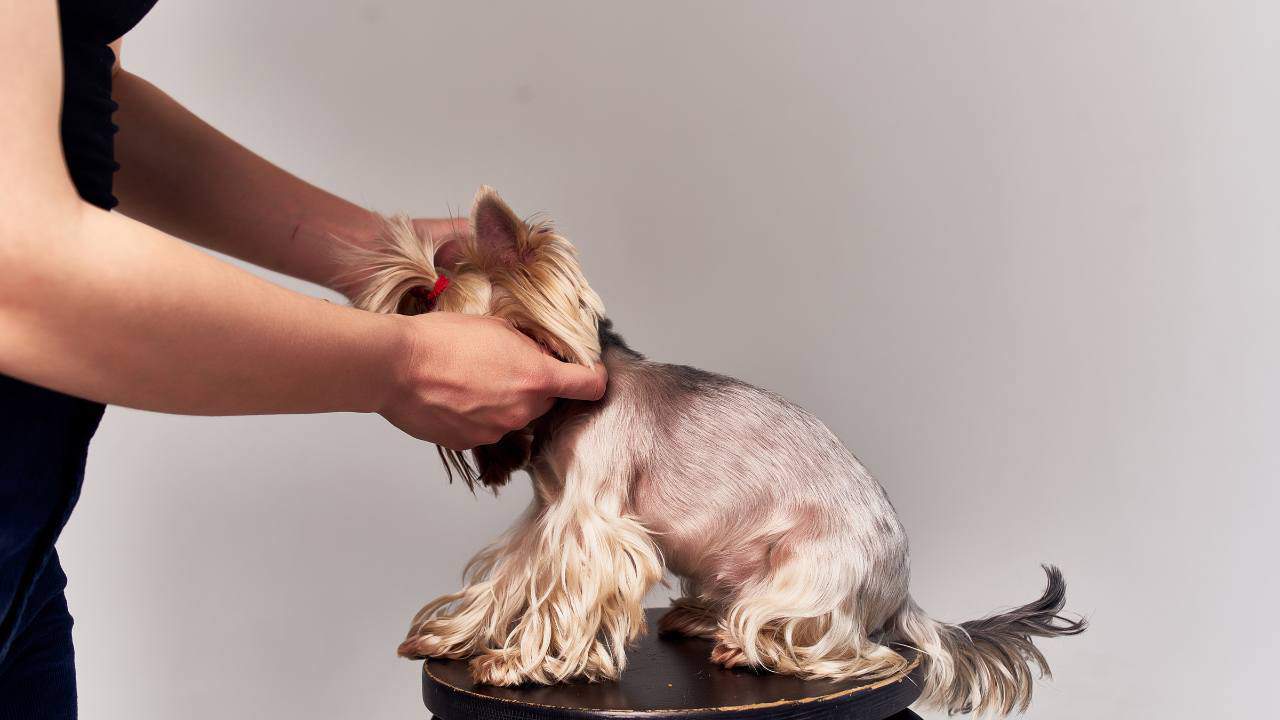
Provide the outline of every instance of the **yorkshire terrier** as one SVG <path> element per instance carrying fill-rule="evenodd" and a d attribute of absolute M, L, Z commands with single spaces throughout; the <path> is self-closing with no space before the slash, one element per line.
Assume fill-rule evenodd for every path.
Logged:
<path fill-rule="evenodd" d="M 660 622 L 660 631 L 712 639 L 711 660 L 725 667 L 751 667 L 808 678 L 883 678 L 903 671 L 911 664 L 896 648 L 911 648 L 926 656 L 925 701 L 953 712 L 1008 712 L 1027 709 L 1033 688 L 1032 665 L 1047 675 L 1047 662 L 1030 638 L 1078 634 L 1086 622 L 1062 617 L 1066 586 L 1058 569 L 1046 565 L 1047 587 L 1040 599 L 1014 610 L 954 626 L 926 616 L 908 594 L 908 538 L 882 487 L 829 429 L 814 416 L 777 395 L 723 375 L 649 360 L 627 346 L 606 318 L 603 303 L 584 277 L 574 247 L 546 221 L 523 221 L 487 186 L 474 198 L 470 236 L 457 240 L 449 267 L 436 267 L 437 239 L 419 236 L 404 217 L 387 220 L 380 247 L 361 254 L 363 290 L 353 302 L 359 308 L 386 313 L 456 312 L 504 318 L 560 359 L 588 366 L 603 362 L 610 376 L 605 397 L 597 402 L 559 401 L 550 413 L 495 443 L 464 454 L 440 448 L 448 473 L 497 490 L 519 469 L 532 477 L 535 499 L 513 528 L 469 561 L 462 591 L 430 601 L 415 617 L 399 653 L 406 657 L 468 658 L 475 682 L 497 685 L 616 679 L 625 668 L 625 647 L 644 630 L 643 598 L 667 568 L 681 578 L 682 595 Z"/>

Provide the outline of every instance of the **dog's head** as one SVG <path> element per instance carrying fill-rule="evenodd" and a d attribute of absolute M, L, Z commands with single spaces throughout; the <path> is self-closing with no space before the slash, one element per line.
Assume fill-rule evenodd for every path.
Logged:
<path fill-rule="evenodd" d="M 604 316 L 603 303 L 584 278 L 575 248 L 544 219 L 521 220 L 492 188 L 485 186 L 476 194 L 471 213 L 471 236 L 451 241 L 458 244 L 448 250 L 448 267 L 436 267 L 438 239 L 418 236 L 408 218 L 388 219 L 381 249 L 361 253 L 358 263 L 367 268 L 361 283 L 363 289 L 352 302 L 355 306 L 373 311 L 412 314 L 434 311 L 454 312 L 503 318 L 561 360 L 591 367 L 601 359 L 598 325 Z M 511 473 L 526 466 L 530 458 L 533 436 L 529 428 L 509 434 L 498 443 L 474 449 L 475 466 L 463 454 L 440 448 L 450 479 L 455 471 L 473 488 L 476 481 L 493 488 L 504 485 Z"/>
<path fill-rule="evenodd" d="M 435 309 L 502 317 L 563 361 L 592 366 L 601 359 L 597 325 L 604 314 L 603 303 L 584 278 L 575 248 L 544 219 L 522 221 L 491 187 L 482 187 L 476 195 L 471 212 L 472 237 L 460 240 L 459 261 L 452 273 L 451 284 L 441 295 Z"/>

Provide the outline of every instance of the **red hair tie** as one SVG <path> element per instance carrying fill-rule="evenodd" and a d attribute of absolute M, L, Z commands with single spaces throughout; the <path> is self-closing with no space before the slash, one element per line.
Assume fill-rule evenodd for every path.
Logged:
<path fill-rule="evenodd" d="M 426 291 L 425 286 L 415 286 L 408 292 L 412 295 L 424 301 L 426 305 L 426 311 L 430 311 L 434 309 L 435 303 L 438 298 L 448 287 L 451 284 L 447 277 L 442 274 L 437 277 L 433 286 L 430 291 Z"/>

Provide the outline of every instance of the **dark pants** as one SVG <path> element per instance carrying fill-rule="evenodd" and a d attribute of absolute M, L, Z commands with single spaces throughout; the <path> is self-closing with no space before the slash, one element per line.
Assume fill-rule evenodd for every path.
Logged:
<path fill-rule="evenodd" d="M 72 638 L 72 618 L 68 610 L 63 589 L 66 581 L 54 556 L 38 580 L 12 644 L 0 663 L 0 720 L 75 720 L 77 713 L 76 684 Z"/>

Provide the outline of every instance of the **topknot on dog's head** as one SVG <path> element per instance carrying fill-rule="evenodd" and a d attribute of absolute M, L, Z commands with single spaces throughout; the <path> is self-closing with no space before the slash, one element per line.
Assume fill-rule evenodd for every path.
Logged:
<path fill-rule="evenodd" d="M 338 247 L 345 265 L 353 269 L 338 279 L 338 285 L 359 288 L 352 298 L 353 307 L 374 312 L 415 315 L 429 310 L 422 298 L 436 287 L 442 276 L 447 279 L 446 271 L 435 266 L 435 257 L 438 250 L 447 239 L 421 235 L 406 215 L 379 218 L 380 228 L 372 247 L 363 247 L 345 241 Z"/>

